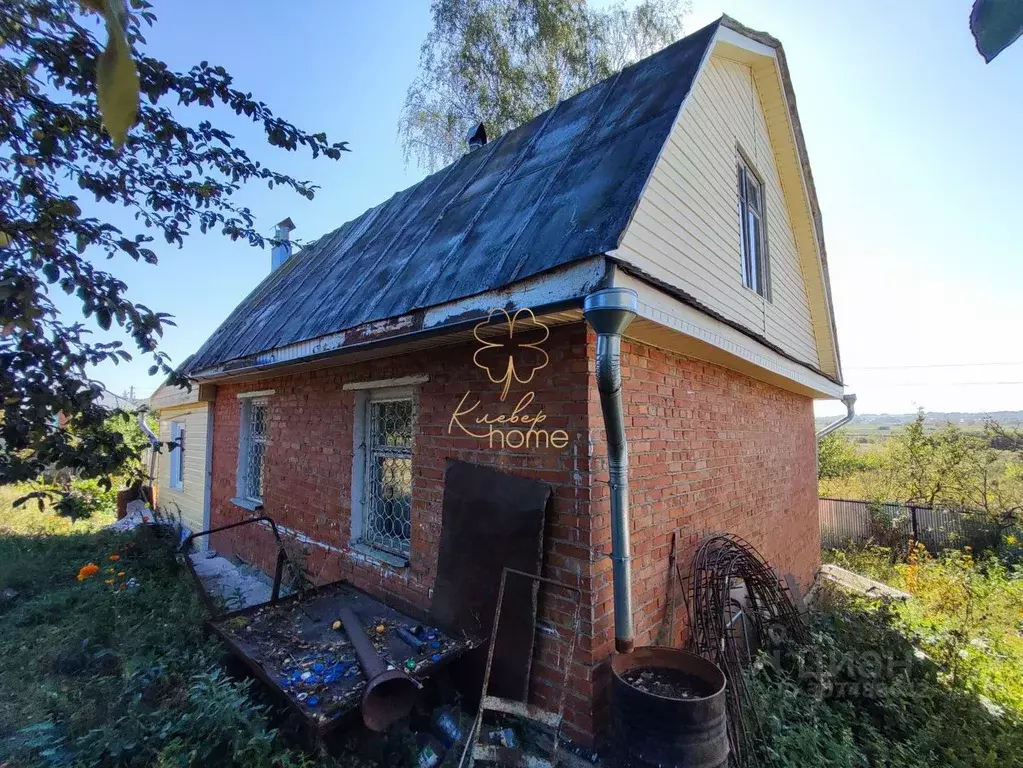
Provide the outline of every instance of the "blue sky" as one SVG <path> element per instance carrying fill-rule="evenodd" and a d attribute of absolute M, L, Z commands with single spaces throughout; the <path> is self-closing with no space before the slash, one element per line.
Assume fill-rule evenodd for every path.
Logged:
<path fill-rule="evenodd" d="M 861 412 L 1023 409 L 1023 349 L 1018 341 L 1023 263 L 1023 152 L 1023 41 L 987 66 L 976 53 L 968 29 L 969 0 L 835 3 L 696 0 L 687 26 L 691 32 L 725 11 L 748 26 L 775 34 L 786 48 L 823 214 L 842 357 L 848 389 L 859 394 Z M 406 87 L 416 74 L 419 49 L 430 23 L 428 0 L 274 3 L 255 1 L 244 3 L 182 1 L 157 4 L 159 23 L 147 36 L 153 53 L 179 69 L 203 59 L 226 66 L 242 89 L 249 90 L 298 126 L 350 142 L 351 151 L 338 163 L 261 147 L 259 133 L 230 113 L 222 120 L 258 157 L 295 176 L 315 181 L 322 187 L 312 203 L 287 192 L 250 184 L 240 196 L 268 232 L 286 215 L 297 223 L 296 237 L 313 239 L 422 178 L 417 166 L 405 167 L 395 131 Z M 112 267 L 129 284 L 134 300 L 176 315 L 177 328 L 168 329 L 162 347 L 177 362 L 193 352 L 268 271 L 270 255 L 215 235 L 193 236 L 181 250 L 163 250 L 158 267 L 117 262 Z M 117 393 L 131 386 L 146 396 L 159 382 L 147 376 L 148 361 L 99 368 L 96 376 Z M 842 410 L 834 404 L 819 409 L 823 414 Z"/>

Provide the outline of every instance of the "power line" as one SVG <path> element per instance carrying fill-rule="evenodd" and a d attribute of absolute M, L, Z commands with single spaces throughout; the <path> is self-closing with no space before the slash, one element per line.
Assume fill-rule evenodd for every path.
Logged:
<path fill-rule="evenodd" d="M 996 362 L 990 361 L 989 362 L 969 363 L 931 364 L 907 365 L 877 366 L 842 366 L 846 370 L 854 370 L 858 371 L 871 370 L 892 370 L 915 369 L 950 368 L 958 368 L 988 366 L 1016 366 L 1023 365 L 1023 361 Z"/>
<path fill-rule="evenodd" d="M 1014 386 L 1023 385 L 1023 381 L 969 381 L 967 382 L 929 382 L 907 383 L 893 383 L 885 382 L 882 384 L 873 385 L 879 387 L 916 387 L 920 388 L 929 387 L 981 386 Z"/>

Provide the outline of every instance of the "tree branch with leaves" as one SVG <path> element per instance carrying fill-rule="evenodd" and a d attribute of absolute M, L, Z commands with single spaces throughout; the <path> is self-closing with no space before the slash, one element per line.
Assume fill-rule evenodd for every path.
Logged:
<path fill-rule="evenodd" d="M 259 162 L 213 119 L 181 121 L 179 112 L 221 106 L 262 127 L 267 145 L 339 160 L 347 144 L 299 129 L 235 84 L 227 70 L 204 61 L 180 73 L 147 53 L 143 29 L 156 22 L 149 2 L 133 0 L 131 10 L 107 0 L 10 0 L 0 7 L 0 367 L 2 405 L 0 483 L 30 479 L 49 466 L 69 467 L 88 477 L 111 474 L 134 452 L 116 431 L 103 428 L 108 413 L 97 403 L 102 386 L 89 375 L 98 363 L 127 361 L 135 351 L 151 358 L 150 374 L 176 375 L 158 343 L 172 316 L 132 301 L 126 284 L 100 262 L 120 257 L 155 265 L 163 252 L 182 247 L 188 234 L 214 232 L 261 247 L 270 242 L 257 230 L 252 212 L 232 199 L 241 186 L 254 182 L 283 187 L 311 200 L 317 187 Z M 75 297 L 83 317 L 67 317 L 54 305 L 53 290 Z M 110 222 L 116 210 L 130 210 L 137 224 L 125 231 Z M 95 329 L 123 331 L 130 343 L 98 337 Z M 93 11 L 102 11 L 108 40 L 101 44 L 102 24 Z M 141 96 L 132 110 L 133 73 Z M 81 194 L 91 199 L 89 216 L 79 204 Z M 67 417 L 67 428 L 57 427 L 57 414 Z"/>
<path fill-rule="evenodd" d="M 407 161 L 414 158 L 424 167 L 432 170 L 454 161 L 466 151 L 465 135 L 481 121 L 492 139 L 528 121 L 567 98 L 614 74 L 625 66 L 651 54 L 680 38 L 688 3 L 677 0 L 644 0 L 630 9 L 621 3 L 599 11 L 582 0 L 434 0 L 431 7 L 433 26 L 421 48 L 420 73 L 408 89 L 399 125 L 399 136 Z"/>

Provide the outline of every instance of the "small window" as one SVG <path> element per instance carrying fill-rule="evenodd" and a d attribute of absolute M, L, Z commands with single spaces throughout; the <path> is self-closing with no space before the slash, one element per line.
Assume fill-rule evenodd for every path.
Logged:
<path fill-rule="evenodd" d="M 171 421 L 171 439 L 174 444 L 170 449 L 170 474 L 169 483 L 171 488 L 179 491 L 183 489 L 184 481 L 186 430 L 185 423 L 178 421 Z"/>
<path fill-rule="evenodd" d="M 769 274 L 766 241 L 764 188 L 759 178 L 746 162 L 740 158 L 738 166 L 738 206 L 741 229 L 742 276 L 744 285 L 765 298 L 769 298 Z"/>
<path fill-rule="evenodd" d="M 357 468 L 362 480 L 359 520 L 353 520 L 353 540 L 377 550 L 404 558 L 410 556 L 412 491 L 412 460 L 414 417 L 414 398 L 409 390 L 383 390 L 365 394 L 362 412 L 363 466 Z"/>
<path fill-rule="evenodd" d="M 242 500 L 258 504 L 262 504 L 265 485 L 265 462 L 268 426 L 267 411 L 267 403 L 265 399 L 254 398 L 242 400 L 241 438 L 240 442 L 238 476 L 238 495 Z"/>

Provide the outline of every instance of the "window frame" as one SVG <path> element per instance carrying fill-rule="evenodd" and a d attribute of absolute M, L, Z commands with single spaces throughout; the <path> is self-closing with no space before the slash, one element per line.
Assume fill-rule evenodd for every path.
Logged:
<path fill-rule="evenodd" d="M 168 488 L 180 492 L 184 490 L 184 453 L 187 440 L 187 424 L 182 420 L 175 419 L 170 422 L 170 434 L 172 443 L 180 443 L 170 447 L 169 452 L 170 462 L 168 482 Z M 184 440 L 180 439 L 184 432 Z"/>
<path fill-rule="evenodd" d="M 417 389 L 409 386 L 367 386 L 356 391 L 352 485 L 349 545 L 354 549 L 378 561 L 399 567 L 409 566 L 413 551 L 411 530 L 413 509 L 415 505 L 415 485 L 414 462 L 419 405 Z M 405 548 L 397 551 L 372 538 L 367 532 L 372 511 L 370 503 L 370 486 L 373 475 L 371 464 L 377 454 L 373 451 L 371 440 L 373 426 L 371 422 L 373 405 L 378 403 L 408 401 L 411 409 L 410 426 L 410 443 L 402 458 L 407 458 L 410 466 L 409 534 Z"/>
<path fill-rule="evenodd" d="M 740 269 L 743 286 L 767 301 L 771 301 L 771 282 L 767 230 L 767 213 L 766 186 L 763 179 L 742 149 L 737 147 L 737 211 L 739 219 L 740 249 Z M 748 191 L 750 179 L 756 186 L 758 205 L 751 207 Z M 756 220 L 758 230 L 756 240 L 752 240 L 750 232 L 750 220 Z M 755 253 L 750 253 L 750 246 L 755 242 Z"/>
<path fill-rule="evenodd" d="M 258 392 L 239 395 L 240 410 L 239 448 L 236 481 L 236 497 L 232 500 L 237 504 L 251 510 L 263 505 L 266 493 L 266 468 L 267 454 L 270 442 L 269 435 L 269 415 L 270 405 L 269 396 L 273 392 Z M 249 462 L 253 436 L 251 431 L 252 411 L 254 407 L 264 408 L 264 420 L 263 434 L 260 439 L 263 446 L 261 469 L 260 496 L 250 495 L 251 483 Z"/>

